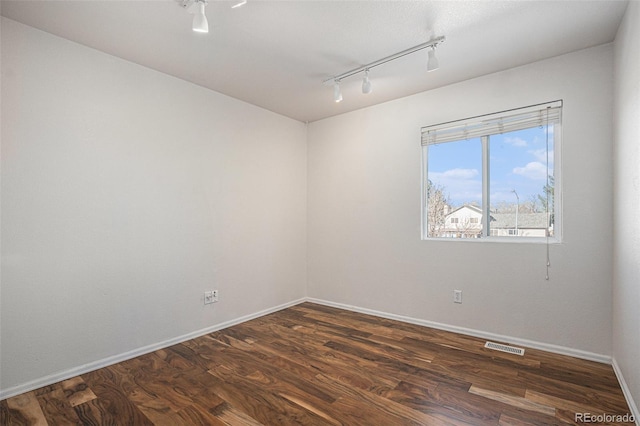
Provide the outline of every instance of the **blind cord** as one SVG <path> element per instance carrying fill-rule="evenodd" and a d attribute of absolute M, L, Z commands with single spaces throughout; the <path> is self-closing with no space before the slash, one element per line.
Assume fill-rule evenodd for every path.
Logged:
<path fill-rule="evenodd" d="M 551 217 L 549 214 L 549 197 L 550 189 L 549 182 L 550 184 L 549 173 L 549 107 L 547 107 L 546 112 L 546 179 L 546 213 L 548 224 L 546 235 L 546 273 L 545 280 L 549 281 L 550 257 L 549 228 L 551 224 Z"/>

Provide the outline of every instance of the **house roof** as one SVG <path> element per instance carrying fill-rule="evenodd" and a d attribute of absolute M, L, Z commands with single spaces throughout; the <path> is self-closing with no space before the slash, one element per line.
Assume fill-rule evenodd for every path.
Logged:
<path fill-rule="evenodd" d="M 541 229 L 546 229 L 549 223 L 548 214 L 543 212 L 544 213 L 519 213 L 517 216 L 517 224 L 518 228 Z M 516 214 L 515 213 L 491 213 L 491 228 L 516 228 Z"/>
<path fill-rule="evenodd" d="M 453 210 L 449 213 L 446 215 L 448 216 L 458 211 L 466 208 L 471 210 L 479 214 L 482 214 L 482 210 L 478 207 L 473 205 L 464 204 L 466 205 L 464 205 Z"/>

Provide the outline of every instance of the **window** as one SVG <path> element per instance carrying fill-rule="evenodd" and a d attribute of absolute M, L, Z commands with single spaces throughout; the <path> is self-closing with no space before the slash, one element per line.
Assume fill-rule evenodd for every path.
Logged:
<path fill-rule="evenodd" d="M 546 241 L 551 237 L 558 242 L 560 238 L 559 150 L 562 101 L 549 103 L 422 128 L 423 165 L 422 216 L 422 239 L 445 238 L 473 238 L 513 240 Z"/>

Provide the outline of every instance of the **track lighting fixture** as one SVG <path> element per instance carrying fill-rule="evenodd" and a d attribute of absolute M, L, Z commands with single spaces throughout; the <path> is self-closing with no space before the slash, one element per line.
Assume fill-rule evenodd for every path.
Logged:
<path fill-rule="evenodd" d="M 362 93 L 367 94 L 372 92 L 372 85 L 368 75 L 370 69 L 427 48 L 429 48 L 428 54 L 427 71 L 433 71 L 439 68 L 438 60 L 435 55 L 435 50 L 437 46 L 445 41 L 445 36 L 432 39 L 426 42 L 362 66 L 324 80 L 323 84 L 327 85 L 332 84 L 334 88 L 334 99 L 336 103 L 342 101 L 342 97 L 339 84 L 342 79 L 364 72 L 365 74 L 362 84 Z"/>
<path fill-rule="evenodd" d="M 198 32 L 204 33 L 208 33 L 209 28 L 208 27 L 208 22 L 205 13 L 206 0 L 196 0 L 195 3 L 198 9 L 194 15 L 192 27 L 193 31 Z"/>
<path fill-rule="evenodd" d="M 341 102 L 343 99 L 340 88 L 340 82 L 339 80 L 335 80 L 334 83 L 333 88 L 334 86 L 334 101 L 337 103 Z"/>
<path fill-rule="evenodd" d="M 439 67 L 439 63 L 437 58 L 435 55 L 435 46 L 431 46 L 431 47 L 428 51 L 427 72 L 431 72 L 437 70 Z"/>
<path fill-rule="evenodd" d="M 192 30 L 195 32 L 208 33 L 209 27 L 207 18 L 205 14 L 205 8 L 208 3 L 208 0 L 180 0 L 179 5 L 190 13 L 194 15 L 193 17 Z M 248 0 L 239 0 L 230 8 L 237 8 L 246 4 Z"/>
<path fill-rule="evenodd" d="M 372 86 L 371 82 L 369 78 L 369 69 L 365 70 L 365 77 L 363 78 L 362 87 L 362 93 L 364 94 L 368 94 L 372 92 Z"/>

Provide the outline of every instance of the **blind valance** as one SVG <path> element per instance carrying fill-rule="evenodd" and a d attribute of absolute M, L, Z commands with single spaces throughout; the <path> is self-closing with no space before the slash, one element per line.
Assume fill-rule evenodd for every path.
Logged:
<path fill-rule="evenodd" d="M 431 126 L 422 127 L 422 145 L 428 145 L 470 139 L 493 134 L 498 134 L 551 124 L 559 123 L 561 118 L 562 100 L 528 107 L 460 120 Z"/>

